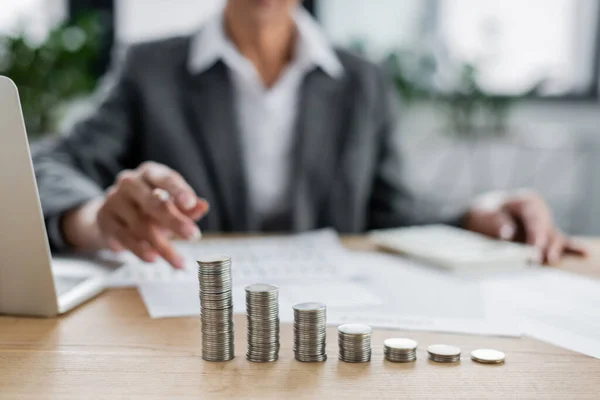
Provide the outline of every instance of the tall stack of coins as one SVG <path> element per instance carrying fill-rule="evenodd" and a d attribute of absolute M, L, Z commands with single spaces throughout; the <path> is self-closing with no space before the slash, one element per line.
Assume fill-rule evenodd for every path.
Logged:
<path fill-rule="evenodd" d="M 253 284 L 246 287 L 247 333 L 247 350 L 246 355 L 248 360 L 254 362 L 272 362 L 277 360 L 280 346 L 279 339 L 279 322 L 278 287 L 273 285 L 265 284 Z"/>
<path fill-rule="evenodd" d="M 391 338 L 384 341 L 384 355 L 386 360 L 392 362 L 411 362 L 416 360 L 416 350 L 419 344 L 415 341 L 410 339 L 400 338 Z"/>
<path fill-rule="evenodd" d="M 440 344 L 435 345 L 429 345 L 428 350 L 429 360 L 440 363 L 455 363 L 460 361 L 461 353 L 461 349 L 455 346 Z"/>
<path fill-rule="evenodd" d="M 205 361 L 227 361 L 234 358 L 234 337 L 232 292 L 231 259 L 227 256 L 212 256 L 203 258 L 197 261 L 199 266 L 198 273 L 200 292 L 202 331 L 202 356 Z"/>
<path fill-rule="evenodd" d="M 322 362 L 327 359 L 326 350 L 326 307 L 323 303 L 310 302 L 305 303 L 300 303 L 293 306 L 294 314 L 294 351 L 296 360 L 303 362 Z"/>
<path fill-rule="evenodd" d="M 345 362 L 356 363 L 369 362 L 371 358 L 371 337 L 372 329 L 370 326 L 362 324 L 346 324 L 338 327 L 339 359 Z"/>

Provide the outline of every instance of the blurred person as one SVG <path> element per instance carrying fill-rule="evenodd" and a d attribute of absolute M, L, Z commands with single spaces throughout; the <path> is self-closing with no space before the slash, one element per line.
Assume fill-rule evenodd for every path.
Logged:
<path fill-rule="evenodd" d="M 299 6 L 299 0 L 228 0 L 223 10 L 193 35 L 132 46 L 101 88 L 96 110 L 53 146 L 34 155 L 34 162 L 49 239 L 54 250 L 127 249 L 149 263 L 160 256 L 179 269 L 184 262 L 170 243 L 173 236 L 189 239 L 200 238 L 200 228 L 209 231 L 301 231 L 330 226 L 345 234 L 371 229 L 443 222 L 505 240 L 521 240 L 538 247 L 543 260 L 555 264 L 565 252 L 586 252 L 555 229 L 549 208 L 537 194 L 526 192 L 486 195 L 455 216 L 444 218 L 434 204 L 415 197 L 403 173 L 401 149 L 396 140 L 395 120 L 398 109 L 392 88 L 378 67 L 348 52 L 332 48 L 312 18 Z"/>

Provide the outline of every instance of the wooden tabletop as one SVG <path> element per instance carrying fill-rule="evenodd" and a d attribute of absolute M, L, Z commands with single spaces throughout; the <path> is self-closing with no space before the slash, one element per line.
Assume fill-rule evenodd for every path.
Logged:
<path fill-rule="evenodd" d="M 480 399 L 487 398 L 510 399 L 600 399 L 600 361 L 527 338 L 503 338 L 431 333 L 375 330 L 373 334 L 373 359 L 367 364 L 348 364 L 338 361 L 335 327 L 329 329 L 328 362 L 316 364 L 299 363 L 293 359 L 291 325 L 282 325 L 280 361 L 268 364 L 248 363 L 243 356 L 245 345 L 245 317 L 235 316 L 237 357 L 232 362 L 210 363 L 201 359 L 201 330 L 199 318 L 150 319 L 135 289 L 121 289 L 108 291 L 65 316 L 54 319 L 0 317 L 0 399 L 36 399 L 49 398 L 82 399 L 103 398 L 144 399 L 271 398 L 275 399 L 314 398 L 348 399 L 352 398 L 433 399 Z M 476 364 L 465 358 L 457 365 L 439 365 L 426 360 L 423 348 L 432 343 L 445 343 L 460 346 L 465 354 L 476 348 L 496 348 L 507 353 L 507 364 L 494 366 Z M 417 362 L 409 364 L 395 364 L 383 361 L 382 342 L 386 337 L 403 335 L 413 338 L 421 344 Z M 587 260 L 566 260 L 561 268 L 600 277 L 600 242 L 591 241 L 593 255 Z M 366 248 L 365 242 L 359 238 L 345 240 L 350 247 Z"/>

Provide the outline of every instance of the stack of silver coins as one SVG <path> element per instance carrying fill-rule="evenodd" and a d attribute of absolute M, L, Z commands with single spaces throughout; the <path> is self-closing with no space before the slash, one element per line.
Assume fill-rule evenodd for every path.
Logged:
<path fill-rule="evenodd" d="M 371 358 L 371 337 L 372 329 L 370 326 L 362 324 L 346 324 L 338 327 L 339 359 L 345 362 L 356 363 L 369 362 Z"/>
<path fill-rule="evenodd" d="M 325 304 L 314 302 L 308 302 L 306 303 L 300 303 L 293 306 L 294 314 L 294 324 L 293 328 L 294 334 L 294 351 L 296 360 L 303 362 L 321 362 L 326 361 L 327 357 L 326 352 L 326 308 Z"/>
<path fill-rule="evenodd" d="M 200 290 L 200 295 L 202 330 L 202 356 L 205 361 L 227 361 L 234 358 L 234 335 L 232 289 L 231 260 L 228 256 L 211 256 L 198 260 L 198 274 Z"/>
<path fill-rule="evenodd" d="M 419 344 L 415 341 L 410 339 L 400 338 L 391 338 L 384 341 L 384 355 L 386 360 L 392 362 L 411 362 L 416 360 L 416 350 Z"/>
<path fill-rule="evenodd" d="M 280 346 L 279 337 L 279 322 L 278 287 L 273 285 L 265 284 L 254 284 L 245 287 L 246 297 L 247 325 L 247 350 L 246 355 L 248 360 L 254 362 L 272 362 L 277 360 Z"/>
<path fill-rule="evenodd" d="M 429 360 L 440 363 L 455 363 L 460 361 L 461 354 L 461 350 L 457 347 L 449 345 L 439 344 L 435 345 L 429 345 L 428 350 Z"/>

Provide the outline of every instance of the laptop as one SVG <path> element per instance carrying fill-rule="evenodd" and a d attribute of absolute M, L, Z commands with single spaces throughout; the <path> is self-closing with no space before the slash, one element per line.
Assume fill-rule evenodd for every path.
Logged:
<path fill-rule="evenodd" d="M 106 276 L 109 272 L 104 266 L 78 258 L 52 260 L 44 222 L 17 88 L 10 79 L 0 76 L 0 314 L 49 317 L 64 313 L 98 294 L 103 290 Z"/>

